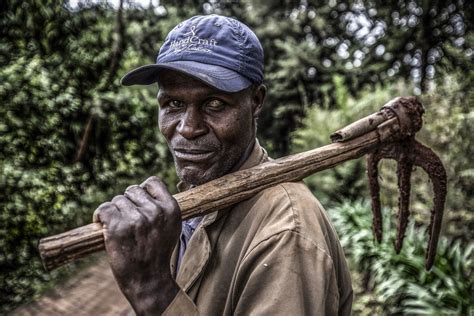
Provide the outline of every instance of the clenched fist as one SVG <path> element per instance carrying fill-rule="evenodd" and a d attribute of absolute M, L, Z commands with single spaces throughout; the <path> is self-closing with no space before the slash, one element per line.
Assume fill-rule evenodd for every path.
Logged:
<path fill-rule="evenodd" d="M 171 276 L 170 267 L 170 260 L 173 249 L 178 242 L 181 229 L 181 219 L 179 206 L 160 179 L 156 177 L 150 177 L 140 185 L 134 185 L 127 188 L 124 194 L 114 197 L 111 202 L 102 203 L 95 211 L 93 221 L 102 223 L 104 231 L 105 246 L 113 273 L 120 288 L 138 315 L 158 314 L 163 312 L 178 292 L 179 288 Z"/>

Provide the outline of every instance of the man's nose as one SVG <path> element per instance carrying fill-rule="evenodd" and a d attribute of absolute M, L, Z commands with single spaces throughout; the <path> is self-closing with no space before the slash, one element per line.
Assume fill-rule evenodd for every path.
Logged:
<path fill-rule="evenodd" d="M 208 132 L 208 128 L 203 119 L 202 114 L 197 106 L 191 105 L 186 107 L 186 111 L 184 115 L 180 121 L 177 128 L 177 132 L 185 138 L 188 139 L 192 139 L 204 135 Z"/>

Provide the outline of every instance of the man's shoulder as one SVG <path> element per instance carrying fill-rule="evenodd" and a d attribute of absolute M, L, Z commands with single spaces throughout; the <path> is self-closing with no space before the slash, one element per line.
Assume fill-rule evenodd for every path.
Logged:
<path fill-rule="evenodd" d="M 285 182 L 265 189 L 255 196 L 252 207 L 257 211 L 262 211 L 270 216 L 279 216 L 286 214 L 295 226 L 296 230 L 300 224 L 298 223 L 302 216 L 313 214 L 319 215 L 324 211 L 323 207 L 304 182 L 300 181 L 298 182 Z"/>
<path fill-rule="evenodd" d="M 282 210 L 288 208 L 298 213 L 303 208 L 311 208 L 316 211 L 322 210 L 322 207 L 320 203 L 302 180 L 297 182 L 285 182 L 270 187 L 260 192 L 256 197 L 258 201 L 267 203 L 266 204 L 273 202 L 278 204 L 272 206 Z"/>
<path fill-rule="evenodd" d="M 345 262 L 343 250 L 341 246 L 336 232 L 325 210 L 321 204 L 305 184 L 302 182 L 292 182 L 276 185 L 264 190 L 254 198 L 249 214 L 254 216 L 254 225 L 259 227 L 252 244 L 256 245 L 259 242 L 273 238 L 278 239 L 278 235 L 285 234 L 299 236 L 293 240 L 299 240 L 302 244 L 310 245 L 316 251 L 330 258 L 334 265 L 338 277 L 346 280 L 344 284 L 350 284 L 347 267 Z"/>
<path fill-rule="evenodd" d="M 252 198 L 244 202 L 239 204 L 240 211 L 247 213 L 242 224 L 252 226 L 248 229 L 256 233 L 256 240 L 268 238 L 278 234 L 285 233 L 298 234 L 327 249 L 326 240 L 329 235 L 335 235 L 330 223 L 322 206 L 317 199 L 303 182 L 286 182 L 265 189 Z"/>

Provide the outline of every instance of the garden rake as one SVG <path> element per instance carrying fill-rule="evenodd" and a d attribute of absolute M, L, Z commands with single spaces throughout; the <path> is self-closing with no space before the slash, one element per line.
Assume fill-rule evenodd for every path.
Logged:
<path fill-rule="evenodd" d="M 420 166 L 429 176 L 432 182 L 434 194 L 434 205 L 431 215 L 428 246 L 426 257 L 426 268 L 430 269 L 433 265 L 442 221 L 444 204 L 446 195 L 446 172 L 439 157 L 431 150 L 415 140 L 415 134 L 421 129 L 424 110 L 420 102 L 415 97 L 399 97 L 384 105 L 381 110 L 349 125 L 331 135 L 332 144 L 267 162 L 246 170 L 240 170 L 191 189 L 174 195 L 180 207 L 183 220 L 226 209 L 239 202 L 249 198 L 268 187 L 285 182 L 298 181 L 316 172 L 334 167 L 346 161 L 368 154 L 367 167 L 374 219 L 373 228 L 376 239 L 380 242 L 382 238 L 382 223 L 377 166 L 379 161 L 384 158 L 395 159 L 398 163 L 398 185 L 400 190 L 398 229 L 395 248 L 398 253 L 401 249 L 409 214 L 410 176 L 414 166 Z M 39 243 L 39 251 L 46 269 L 51 270 L 105 248 L 101 223 L 93 223 L 61 234 L 41 239 Z"/>

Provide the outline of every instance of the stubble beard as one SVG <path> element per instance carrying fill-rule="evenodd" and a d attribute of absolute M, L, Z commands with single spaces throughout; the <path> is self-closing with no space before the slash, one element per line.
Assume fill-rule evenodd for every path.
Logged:
<path fill-rule="evenodd" d="M 218 151 L 217 156 L 212 158 L 212 162 L 208 165 L 205 163 L 201 163 L 181 162 L 175 157 L 173 146 L 168 144 L 170 150 L 173 156 L 176 172 L 181 181 L 190 186 L 195 186 L 203 184 L 220 177 L 230 172 L 240 159 L 245 152 L 245 148 L 241 150 L 239 149 L 232 150 L 228 152 L 222 152 L 222 148 L 214 142 L 207 142 L 208 147 L 214 148 Z M 177 141 L 173 145 L 178 146 Z M 184 144 L 180 144 L 182 147 Z"/>

